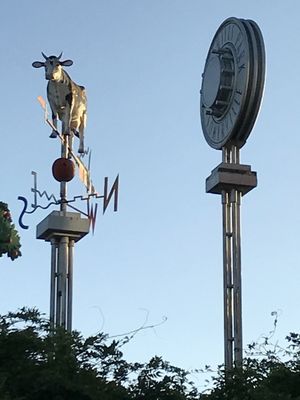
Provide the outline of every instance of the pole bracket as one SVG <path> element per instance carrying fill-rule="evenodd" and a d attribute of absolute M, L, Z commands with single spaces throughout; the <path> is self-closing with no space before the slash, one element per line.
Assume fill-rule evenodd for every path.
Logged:
<path fill-rule="evenodd" d="M 240 192 L 244 195 L 246 194 L 257 186 L 257 173 L 251 170 L 251 166 L 247 165 L 230 163 L 231 164 L 222 162 L 216 168 L 212 170 L 211 174 L 206 180 L 206 192 L 214 194 L 221 194 L 225 191 L 230 193 L 232 190 L 236 190 Z"/>

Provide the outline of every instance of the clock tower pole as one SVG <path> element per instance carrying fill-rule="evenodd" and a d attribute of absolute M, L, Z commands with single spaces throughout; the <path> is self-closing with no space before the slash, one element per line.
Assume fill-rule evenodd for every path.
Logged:
<path fill-rule="evenodd" d="M 221 24 L 214 37 L 208 53 L 202 78 L 200 106 L 201 123 L 204 136 L 208 144 L 216 150 L 222 150 L 222 162 L 214 169 L 206 180 L 206 192 L 221 195 L 222 207 L 223 247 L 223 281 L 224 303 L 224 361 L 226 370 L 242 366 L 243 356 L 242 323 L 242 290 L 241 267 L 241 239 L 240 216 L 241 200 L 244 195 L 257 186 L 257 174 L 251 170 L 251 166 L 240 164 L 240 149 L 245 143 L 254 125 L 260 106 L 263 92 L 265 75 L 265 54 L 263 38 L 259 28 L 254 21 L 235 18 L 228 18 Z"/>

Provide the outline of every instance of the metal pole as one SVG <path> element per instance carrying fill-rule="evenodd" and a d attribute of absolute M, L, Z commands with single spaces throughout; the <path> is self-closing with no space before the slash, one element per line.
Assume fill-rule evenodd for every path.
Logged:
<path fill-rule="evenodd" d="M 56 285 L 56 300 L 55 323 L 56 327 L 57 327 L 61 325 L 62 295 L 63 288 L 62 285 L 62 281 L 61 262 L 60 243 L 58 243 L 58 253 L 57 264 Z"/>
<path fill-rule="evenodd" d="M 222 202 L 223 230 L 223 278 L 224 312 L 224 353 L 225 369 L 228 370 L 232 369 L 233 365 L 233 304 L 232 306 L 233 298 L 232 266 L 232 231 L 231 208 L 229 194 L 226 190 L 222 190 L 221 196 Z M 222 152 L 222 161 L 228 164 L 232 162 L 232 149 L 227 147 L 223 147 Z"/>
<path fill-rule="evenodd" d="M 62 237 L 59 239 L 58 252 L 58 265 L 57 284 L 56 321 L 56 326 L 61 326 L 66 327 L 66 323 L 67 289 L 67 283 L 68 253 L 68 237 Z M 60 211 L 65 212 L 67 211 L 67 206 L 66 202 L 67 196 L 67 182 L 60 182 L 60 196 L 61 202 L 60 207 Z M 67 158 L 68 148 L 68 137 L 65 135 L 63 135 L 64 140 L 62 141 L 61 148 L 61 157 Z"/>
<path fill-rule="evenodd" d="M 235 366 L 242 366 L 242 306 L 241 283 L 241 249 L 240 226 L 240 207 L 242 193 L 235 189 L 230 190 L 222 190 L 223 237 L 223 267 L 224 313 L 224 344 L 225 366 L 226 370 L 232 369 L 234 360 Z M 222 153 L 222 162 L 230 164 L 240 164 L 239 148 L 235 146 L 230 147 L 224 147 Z"/>
<path fill-rule="evenodd" d="M 222 163 L 217 166 L 206 180 L 206 192 L 221 195 L 222 207 L 223 251 L 223 296 L 224 308 L 223 312 L 224 318 L 224 357 L 225 369 L 229 370 L 235 366 L 242 367 L 243 357 L 242 318 L 242 291 L 241 256 L 241 198 L 251 190 L 257 186 L 257 179 L 256 172 L 251 171 L 250 165 L 240 165 L 240 150 L 238 146 L 234 145 L 227 145 L 222 148 Z"/>
<path fill-rule="evenodd" d="M 66 210 L 67 212 L 67 202 L 66 204 L 67 196 L 67 183 L 65 182 L 61 182 L 60 187 L 60 195 L 61 199 L 60 210 L 65 212 Z M 63 158 L 67 158 L 68 156 L 68 135 L 63 135 L 64 140 L 62 141 L 61 148 L 61 157 Z"/>
<path fill-rule="evenodd" d="M 68 286 L 68 296 L 67 317 L 67 331 L 70 332 L 72 331 L 72 314 L 73 294 L 73 262 L 74 256 L 73 258 L 74 250 L 74 240 L 70 238 L 69 243 L 69 250 L 68 271 L 68 282 L 67 280 Z"/>
<path fill-rule="evenodd" d="M 222 191 L 223 236 L 223 283 L 224 305 L 224 357 L 226 370 L 232 369 L 233 365 L 233 321 L 232 298 L 232 292 L 233 288 L 232 281 L 232 263 L 231 250 L 232 244 L 231 215 L 231 206 L 229 200 L 229 196 L 226 191 Z"/>
<path fill-rule="evenodd" d="M 61 237 L 59 245 L 59 261 L 60 283 L 60 300 L 61 304 L 60 317 L 59 325 L 65 327 L 66 327 L 67 302 L 67 276 L 68 254 L 68 247 L 69 237 Z"/>
<path fill-rule="evenodd" d="M 232 230 L 233 236 L 232 245 L 233 267 L 233 297 L 234 319 L 234 357 L 235 365 L 239 367 L 242 365 L 242 308 L 241 285 L 241 246 L 240 223 L 240 215 L 241 193 L 236 189 L 232 189 L 230 195 L 230 199 L 232 210 Z M 231 153 L 232 151 L 232 163 L 239 164 L 240 162 L 240 157 L 239 148 L 236 146 L 232 146 Z"/>
<path fill-rule="evenodd" d="M 233 275 L 234 297 L 234 355 L 235 365 L 239 367 L 242 365 L 242 295 L 241 268 L 241 246 L 240 223 L 240 215 L 241 193 L 237 190 L 232 190 L 231 195 L 232 211 L 233 233 Z"/>
<path fill-rule="evenodd" d="M 73 292 L 73 277 L 74 245 L 75 242 L 74 237 L 79 240 L 89 232 L 89 220 L 86 218 L 82 220 L 79 213 L 67 213 L 67 182 L 61 182 L 60 187 L 60 211 L 56 211 L 49 214 L 47 218 L 40 223 L 37 227 L 37 238 L 51 242 L 51 259 L 50 282 L 50 329 L 53 331 L 55 327 L 61 327 L 70 331 L 72 330 L 72 314 Z M 61 145 L 61 154 L 62 158 L 68 158 L 73 149 L 67 147 L 69 142 L 72 147 L 72 137 L 63 134 L 63 139 Z"/>
<path fill-rule="evenodd" d="M 53 331 L 54 327 L 55 320 L 56 290 L 56 285 L 57 263 L 57 242 L 55 238 L 54 238 L 52 239 L 51 240 L 51 257 L 50 288 L 50 327 Z"/>

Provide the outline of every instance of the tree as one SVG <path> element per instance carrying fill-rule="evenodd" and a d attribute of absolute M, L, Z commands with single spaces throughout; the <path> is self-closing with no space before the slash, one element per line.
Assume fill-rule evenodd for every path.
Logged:
<path fill-rule="evenodd" d="M 209 393 L 200 394 L 189 378 L 189 372 L 171 365 L 160 357 L 154 357 L 147 363 L 128 363 L 123 357 L 121 349 L 132 337 L 125 336 L 120 340 L 111 339 L 103 333 L 85 338 L 77 331 L 69 333 L 61 328 L 51 331 L 49 321 L 44 318 L 38 310 L 24 308 L 16 312 L 0 316 L 0 400 L 7 400 L 216 400 L 300 400 L 300 334 L 292 333 L 287 336 L 287 347 L 281 348 L 278 344 L 272 345 L 267 337 L 260 343 L 253 343 L 248 346 L 247 356 L 243 361 L 243 367 L 227 371 L 220 367 L 217 376 L 213 381 L 213 386 Z"/>
<path fill-rule="evenodd" d="M 228 399 L 233 400 L 300 400 L 300 334 L 292 333 L 286 337 L 287 343 L 286 349 L 278 346 L 270 344 L 268 337 L 264 337 L 262 343 L 253 343 L 248 346 L 248 355 L 243 361 L 243 367 L 234 369 L 229 372 L 220 367 L 217 378 L 214 381 L 214 386 L 210 394 L 201 394 L 200 400 L 224 400 Z"/>
<path fill-rule="evenodd" d="M 125 400 L 195 400 L 199 398 L 199 394 L 193 385 L 188 379 L 188 373 L 165 362 L 160 357 L 155 357 L 146 364 L 134 363 L 129 363 L 124 360 L 121 348 L 131 338 L 125 337 L 119 341 L 111 340 L 102 333 L 85 339 L 79 332 L 68 333 L 61 328 L 51 331 L 49 321 L 45 320 L 38 310 L 23 308 L 17 312 L 8 314 L 0 317 L 0 399 L 7 400 Z"/>
<path fill-rule="evenodd" d="M 19 236 L 15 228 L 14 224 L 12 224 L 12 220 L 10 212 L 6 203 L 0 202 L 0 257 L 5 254 L 13 260 L 21 256 L 20 246 L 21 248 L 20 240 Z"/>

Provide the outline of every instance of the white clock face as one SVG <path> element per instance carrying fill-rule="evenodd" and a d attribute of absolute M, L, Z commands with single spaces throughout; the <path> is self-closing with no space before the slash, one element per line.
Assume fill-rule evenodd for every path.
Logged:
<path fill-rule="evenodd" d="M 202 127 L 205 138 L 210 146 L 216 149 L 221 149 L 227 142 L 232 141 L 240 147 L 244 144 L 253 126 L 258 110 L 262 93 L 264 78 L 264 48 L 261 34 L 256 24 L 252 21 L 241 20 L 234 18 L 228 18 L 219 28 L 213 40 L 208 53 L 202 80 L 200 110 Z"/>

